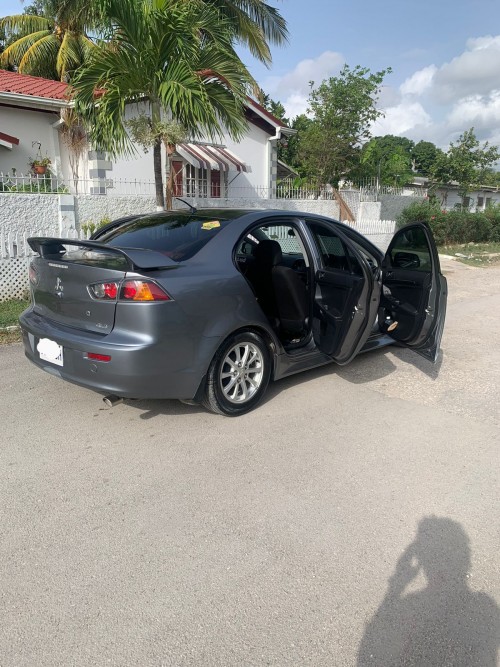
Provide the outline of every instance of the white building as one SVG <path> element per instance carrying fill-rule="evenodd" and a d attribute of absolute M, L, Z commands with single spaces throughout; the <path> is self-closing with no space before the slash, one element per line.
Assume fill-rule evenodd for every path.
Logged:
<path fill-rule="evenodd" d="M 139 146 L 133 159 L 119 158 L 113 162 L 89 147 L 76 163 L 62 138 L 61 110 L 71 106 L 70 88 L 63 83 L 11 72 L 0 70 L 0 170 L 4 184 L 6 178 L 18 185 L 40 184 L 40 177 L 31 173 L 30 158 L 49 158 L 51 162 L 49 169 L 56 182 L 54 187 L 65 186 L 70 193 L 107 194 L 154 194 L 154 178 L 152 150 L 145 153 Z M 188 142 L 177 145 L 173 160 L 175 179 L 175 195 L 197 198 L 266 198 L 271 196 L 277 180 L 277 143 L 293 132 L 255 101 L 248 97 L 245 112 L 249 130 L 240 142 L 234 142 L 228 135 L 216 144 L 206 141 Z M 137 105 L 130 105 L 130 115 L 138 112 Z M 21 174 L 27 176 L 21 183 Z"/>

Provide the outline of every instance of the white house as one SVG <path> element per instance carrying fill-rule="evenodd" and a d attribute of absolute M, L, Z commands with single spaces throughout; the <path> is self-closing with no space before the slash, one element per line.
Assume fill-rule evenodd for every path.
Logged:
<path fill-rule="evenodd" d="M 28 182 L 37 185 L 37 178 L 30 174 L 30 158 L 48 157 L 51 161 L 50 170 L 59 185 L 65 185 L 71 193 L 105 194 L 154 194 L 154 178 L 152 150 L 145 154 L 139 146 L 133 159 L 120 158 L 111 163 L 105 156 L 89 148 L 79 160 L 77 170 L 71 168 L 71 152 L 62 140 L 60 112 L 71 105 L 70 88 L 63 83 L 17 73 L 0 70 L 0 173 L 11 182 L 19 182 L 20 174 L 27 174 Z M 278 143 L 293 132 L 255 101 L 248 97 L 245 112 L 249 131 L 238 143 L 226 137 L 216 144 L 206 141 L 186 142 L 177 146 L 173 161 L 175 176 L 175 194 L 200 199 L 200 198 L 269 197 L 276 183 L 278 167 L 277 154 Z M 129 112 L 132 116 L 138 112 L 137 105 L 131 105 Z"/>
<path fill-rule="evenodd" d="M 49 157 L 57 174 L 61 173 L 61 143 L 58 129 L 61 123 L 60 118 L 61 110 L 69 105 L 67 97 L 68 86 L 64 83 L 0 70 L 0 172 L 4 174 L 27 174 L 30 170 L 29 159 Z"/>

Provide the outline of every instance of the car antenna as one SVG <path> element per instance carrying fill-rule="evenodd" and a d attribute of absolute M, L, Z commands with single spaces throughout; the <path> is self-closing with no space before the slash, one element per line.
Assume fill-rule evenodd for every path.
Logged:
<path fill-rule="evenodd" d="M 195 214 L 197 211 L 196 207 L 191 204 L 183 199 L 179 197 L 176 197 L 174 198 L 182 202 L 187 205 L 190 209 L 191 214 Z"/>

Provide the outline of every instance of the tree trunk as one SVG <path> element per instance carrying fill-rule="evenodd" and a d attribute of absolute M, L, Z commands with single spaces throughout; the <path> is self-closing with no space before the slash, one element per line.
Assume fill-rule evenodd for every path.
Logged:
<path fill-rule="evenodd" d="M 162 143 L 160 139 L 156 139 L 153 149 L 154 169 L 156 199 L 157 210 L 164 210 L 165 206 L 164 195 L 163 190 L 161 156 L 161 149 Z"/>
<path fill-rule="evenodd" d="M 168 173 L 166 183 L 166 210 L 173 210 L 173 195 L 174 175 L 172 161 L 171 157 L 169 156 L 167 151 L 167 157 Z"/>
<path fill-rule="evenodd" d="M 157 210 L 164 210 L 165 206 L 163 187 L 162 167 L 161 158 L 161 151 L 162 143 L 161 138 L 158 137 L 155 141 L 153 149 L 154 170 L 156 199 Z M 156 102 L 153 102 L 151 107 L 153 128 L 160 121 L 161 115 L 160 105 Z"/>

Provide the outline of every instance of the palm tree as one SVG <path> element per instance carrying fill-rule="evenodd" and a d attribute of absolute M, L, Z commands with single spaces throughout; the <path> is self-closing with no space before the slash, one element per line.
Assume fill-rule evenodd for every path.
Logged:
<path fill-rule="evenodd" d="M 153 151 L 157 206 L 164 208 L 161 159 L 161 146 L 165 136 L 165 119 L 182 125 L 193 138 L 207 136 L 213 139 L 222 137 L 225 131 L 238 140 L 246 130 L 243 106 L 248 87 L 255 83 L 233 49 L 234 31 L 230 22 L 222 16 L 217 9 L 201 0 L 105 0 L 107 14 L 114 28 L 113 38 L 94 53 L 88 65 L 81 69 L 74 80 L 76 109 L 85 121 L 91 141 L 96 147 L 113 155 L 133 151 L 126 125 L 126 108 L 129 103 L 146 104 Z"/>
<path fill-rule="evenodd" d="M 251 54 L 269 66 L 272 60 L 269 47 L 269 43 L 280 45 L 284 44 L 288 39 L 288 33 L 285 20 L 277 10 L 262 0 L 203 0 L 206 4 L 216 8 L 230 23 L 234 32 L 235 41 L 247 46 Z"/>
<path fill-rule="evenodd" d="M 86 62 L 96 47 L 90 33 L 98 31 L 104 22 L 104 17 L 96 3 L 89 0 L 44 0 L 40 3 L 43 9 L 42 14 L 25 14 L 9 16 L 0 19 L 0 30 L 5 31 L 10 43 L 0 56 L 0 66 L 5 67 L 15 65 L 19 72 L 53 79 L 70 80 L 74 72 L 82 63 Z"/>

